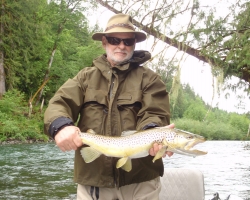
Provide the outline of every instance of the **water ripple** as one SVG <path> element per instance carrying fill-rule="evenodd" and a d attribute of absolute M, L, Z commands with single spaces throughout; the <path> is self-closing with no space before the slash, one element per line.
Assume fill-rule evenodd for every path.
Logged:
<path fill-rule="evenodd" d="M 0 200 L 7 200 L 15 199 L 28 200 L 42 200 L 46 199 L 55 200 L 67 200 L 74 199 L 76 191 L 76 184 L 73 183 L 73 168 L 74 152 L 62 153 L 53 143 L 49 144 L 28 144 L 8 145 L 0 146 Z M 211 199 L 215 192 L 218 192 L 223 200 L 230 194 L 238 196 L 247 200 L 250 196 L 250 166 L 249 162 L 250 148 L 245 147 L 250 145 L 246 142 L 230 141 L 208 141 L 196 147 L 202 150 L 209 150 L 207 155 L 194 158 L 175 154 L 170 158 L 165 158 L 164 163 L 165 167 L 188 168 L 198 168 L 204 175 L 206 195 L 206 199 Z"/>
<path fill-rule="evenodd" d="M 215 192 L 219 192 L 221 198 L 224 199 L 230 194 L 238 196 L 244 199 L 250 199 L 250 163 L 249 161 L 250 149 L 243 148 L 248 144 L 247 142 L 231 141 L 208 141 L 204 143 L 197 145 L 197 148 L 208 151 L 207 155 L 194 158 L 181 156 L 176 154 L 172 158 L 168 158 L 164 159 L 164 163 L 165 167 L 174 167 L 195 168 L 200 170 L 204 175 L 206 195 L 206 199 L 211 199 L 211 198 Z"/>

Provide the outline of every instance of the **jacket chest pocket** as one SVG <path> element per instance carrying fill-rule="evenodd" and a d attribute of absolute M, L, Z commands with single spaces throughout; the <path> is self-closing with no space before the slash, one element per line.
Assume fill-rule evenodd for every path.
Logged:
<path fill-rule="evenodd" d="M 102 90 L 88 89 L 87 89 L 85 94 L 83 108 L 82 106 L 80 121 L 79 123 L 81 127 L 81 130 L 85 131 L 90 128 L 94 130 L 99 134 L 103 134 L 104 132 L 104 125 L 107 118 L 108 109 L 107 92 Z"/>
<path fill-rule="evenodd" d="M 137 115 L 140 110 L 142 106 L 142 91 L 138 90 L 140 91 L 136 91 L 124 93 L 119 95 L 117 99 L 117 108 L 119 112 L 121 122 L 122 130 L 135 130 L 137 123 Z"/>

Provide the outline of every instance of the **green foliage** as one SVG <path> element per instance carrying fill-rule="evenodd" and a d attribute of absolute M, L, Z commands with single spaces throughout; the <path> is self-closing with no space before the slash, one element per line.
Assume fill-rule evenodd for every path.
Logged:
<path fill-rule="evenodd" d="M 173 122 L 177 128 L 181 129 L 197 134 L 204 136 L 207 140 L 243 140 L 247 139 L 246 136 L 246 132 L 240 130 L 235 127 L 234 127 L 227 123 L 223 123 L 219 121 L 205 122 L 204 122 L 199 121 L 191 119 L 184 118 L 180 119 L 177 119 L 173 120 Z"/>
<path fill-rule="evenodd" d="M 69 1 L 63 0 L 59 5 L 57 1 L 52 1 L 48 4 L 46 0 L 39 1 L 35 0 L 14 1 L 6 0 L 2 19 L 3 29 L 4 31 L 2 36 L 3 44 L 0 49 L 4 51 L 4 67 L 6 75 L 6 82 L 7 90 L 14 88 L 24 93 L 28 98 L 36 92 L 43 82 L 45 74 L 48 72 L 48 63 L 51 58 L 52 50 L 55 49 L 55 54 L 49 75 L 51 78 L 46 89 L 45 97 L 50 98 L 53 93 L 57 90 L 59 86 L 69 78 L 74 76 L 83 67 L 91 65 L 89 60 L 103 53 L 99 43 L 94 43 L 91 38 L 91 32 L 89 32 L 87 20 L 83 13 L 85 8 L 79 4 L 80 0 Z M 84 55 L 86 51 L 82 52 L 82 48 L 91 46 L 90 50 Z M 82 62 L 85 56 L 89 62 Z M 90 52 L 94 53 L 90 57 Z"/>
<path fill-rule="evenodd" d="M 208 140 L 247 140 L 247 134 L 248 128 L 250 121 L 249 113 L 241 115 L 236 113 L 229 113 L 225 111 L 221 110 L 217 108 L 210 108 L 210 106 L 206 105 L 202 99 L 194 93 L 193 89 L 188 85 L 181 85 L 183 86 L 178 88 L 178 96 L 174 105 L 173 100 L 170 95 L 170 100 L 171 118 L 176 125 L 176 127 L 187 131 L 205 136 Z M 175 69 L 171 64 L 167 70 L 161 69 L 159 64 L 158 68 L 153 66 L 160 75 L 165 83 L 167 88 L 171 88 L 171 81 L 174 81 L 170 73 L 174 74 Z"/>
<path fill-rule="evenodd" d="M 225 78 L 226 81 L 235 76 L 239 78 L 239 82 L 237 83 L 237 87 L 235 87 L 235 83 L 228 83 L 227 88 L 235 91 L 239 86 L 243 86 L 248 93 L 250 92 L 249 82 L 250 68 L 250 53 L 249 49 L 250 43 L 249 36 L 250 38 L 250 31 L 249 27 L 250 23 L 250 3 L 245 0 L 240 0 L 236 2 L 238 3 L 232 2 L 231 7 L 229 1 L 228 4 L 228 13 L 223 17 L 216 8 L 211 7 L 200 20 L 200 23 L 193 23 L 189 30 L 190 38 L 195 38 L 195 42 L 200 48 L 200 53 L 208 59 L 213 69 L 215 76 Z M 202 9 L 198 11 L 202 14 Z"/>
<path fill-rule="evenodd" d="M 186 111 L 185 109 L 184 116 L 186 118 L 191 119 L 199 121 L 203 121 L 203 120 L 205 117 L 207 111 L 206 110 L 204 106 L 204 102 L 202 102 L 202 100 L 197 98 L 194 102 L 191 103 L 187 109 Z"/>
<path fill-rule="evenodd" d="M 210 111 L 212 112 L 209 112 L 206 118 L 207 123 L 208 122 L 215 121 L 223 123 L 228 123 L 229 121 L 230 115 L 225 111 L 219 110 L 218 108 L 214 108 Z"/>
<path fill-rule="evenodd" d="M 250 41 L 250 31 L 249 27 L 250 21 L 250 5 L 249 0 L 225 1 L 216 1 L 212 4 L 207 1 L 187 1 L 183 0 L 179 1 L 157 1 L 157 3 L 152 0 L 130 1 L 129 2 L 112 0 L 102 4 L 110 10 L 115 9 L 125 13 L 129 13 L 139 23 L 138 28 L 146 30 L 147 34 L 155 37 L 155 41 L 162 40 L 169 45 L 158 45 L 157 50 L 162 46 L 159 51 L 167 57 L 171 56 L 166 50 L 167 46 L 170 45 L 191 55 L 202 61 L 206 62 L 210 65 L 215 68 L 215 75 L 219 77 L 228 79 L 232 76 L 238 77 L 241 85 L 245 85 L 247 91 L 250 92 L 250 53 L 249 49 Z M 155 42 L 151 48 L 155 50 Z M 174 58 L 176 54 L 171 57 Z"/>
<path fill-rule="evenodd" d="M 182 85 L 182 87 L 180 87 L 178 92 L 178 96 L 176 100 L 175 107 L 173 104 L 173 100 L 171 96 L 170 101 L 170 106 L 172 117 L 173 119 L 180 118 L 184 117 L 184 113 L 190 105 L 191 104 L 198 98 L 199 100 L 199 97 L 197 97 L 191 87 L 187 84 L 188 85 Z"/>
<path fill-rule="evenodd" d="M 246 115 L 239 115 L 235 113 L 231 113 L 233 114 L 230 114 L 229 122 L 231 126 L 232 126 L 242 132 L 248 133 L 247 132 L 248 130 L 249 120 Z"/>
<path fill-rule="evenodd" d="M 92 60 L 104 52 L 101 43 L 91 40 L 92 31 L 99 29 L 98 25 L 93 30 L 89 30 L 87 18 L 83 15 L 85 9 L 78 0 L 69 1 L 65 0 L 59 1 L 53 0 L 49 3 L 45 0 L 27 0 L 19 1 L 5 0 L 1 18 L 4 32 L 0 34 L 2 40 L 1 49 L 4 53 L 4 67 L 6 74 L 6 83 L 8 91 L 0 101 L 0 142 L 9 139 L 27 140 L 25 139 L 45 140 L 49 138 L 43 134 L 43 115 L 37 107 L 33 107 L 33 113 L 29 119 L 28 114 L 28 100 L 38 89 L 41 85 L 47 72 L 50 78 L 44 89 L 43 94 L 47 102 L 55 92 L 68 78 L 72 78 L 83 68 L 92 64 Z M 223 65 L 225 74 L 237 74 L 239 69 L 249 70 L 249 31 L 246 26 L 249 22 L 249 4 L 244 4 L 237 18 L 230 26 L 237 30 L 232 32 L 222 23 L 224 19 L 216 19 L 212 10 L 207 13 L 203 12 L 197 1 L 192 12 L 196 12 L 197 22 L 190 21 L 190 30 L 179 35 L 175 30 L 168 27 L 177 16 L 183 2 L 173 5 L 172 9 L 165 9 L 155 17 L 169 32 L 177 40 L 192 38 L 191 33 L 200 47 L 202 54 L 214 59 L 227 55 L 222 63 L 216 62 Z M 168 91 L 174 90 L 174 95 L 170 95 L 171 117 L 176 123 L 176 127 L 195 133 L 204 135 L 207 139 L 218 140 L 245 140 L 250 119 L 249 115 L 241 115 L 234 113 L 227 113 L 216 108 L 211 109 L 197 96 L 189 85 L 176 84 L 176 88 L 171 86 L 177 70 L 174 57 L 170 62 L 160 55 L 158 65 L 151 66 L 162 78 Z M 143 17 L 143 12 L 150 13 L 146 9 L 150 9 L 148 2 L 144 1 L 143 10 L 133 12 L 134 16 Z M 55 53 L 51 68 L 47 66 L 54 48 Z M 196 24 L 204 24 L 205 27 L 197 27 Z M 169 15 L 165 20 L 161 15 Z M 217 75 L 220 71 L 213 70 Z M 203 20 L 206 23 L 197 23 Z M 91 2 L 96 5 L 96 0 Z M 225 49 L 222 53 L 218 51 Z M 230 37 L 225 37 L 228 33 Z"/>
<path fill-rule="evenodd" d="M 32 114 L 32 118 L 28 118 L 28 109 L 27 102 L 24 97 L 24 94 L 16 90 L 12 90 L 5 93 L 2 100 L 0 100 L 0 142 L 4 141 L 8 139 L 17 140 L 25 140 L 29 139 L 47 141 L 48 137 L 43 133 L 43 116 L 40 112 L 36 111 Z"/>
<path fill-rule="evenodd" d="M 46 0 L 38 1 L 34 1 L 34 0 L 21 2 L 17 1 L 13 1 L 7 0 L 4 5 L 4 15 L 2 23 L 4 32 L 1 37 L 3 41 L 3 45 L 2 49 L 4 53 L 4 66 L 6 74 L 6 82 L 7 88 L 15 88 L 19 87 L 21 90 L 25 91 L 28 85 L 33 85 L 39 78 L 39 73 L 42 69 L 38 67 L 39 65 L 40 56 L 37 52 L 42 49 L 38 38 L 40 37 L 38 33 L 39 26 L 36 22 L 36 12 L 41 6 L 46 6 Z M 37 75 L 35 80 L 34 75 Z M 37 63 L 38 65 L 34 64 Z"/>
<path fill-rule="evenodd" d="M 240 5 L 240 10 L 235 17 L 235 20 L 232 21 L 232 29 L 234 30 L 231 34 L 231 35 L 230 39 L 225 41 L 223 48 L 225 49 L 229 49 L 227 55 L 226 60 L 225 60 L 228 65 L 228 66 L 225 71 L 227 71 L 226 72 L 225 76 L 229 76 L 235 75 L 240 78 L 244 78 L 246 81 L 247 75 L 249 79 L 250 69 L 250 53 L 249 49 L 250 43 L 249 36 L 250 38 L 250 28 L 249 30 L 250 22 L 250 3 L 248 2 L 247 2 Z M 225 66 L 225 61 L 224 64 Z"/>

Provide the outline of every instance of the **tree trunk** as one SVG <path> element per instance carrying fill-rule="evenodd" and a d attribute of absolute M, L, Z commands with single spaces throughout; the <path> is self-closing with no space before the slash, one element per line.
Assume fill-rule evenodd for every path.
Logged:
<path fill-rule="evenodd" d="M 48 79 L 49 79 L 49 75 L 50 71 L 53 61 L 57 46 L 57 42 L 55 42 L 54 45 L 50 58 L 48 65 L 48 66 L 44 79 L 43 83 L 47 83 Z M 46 84 L 42 85 L 42 87 L 39 93 L 39 95 L 36 102 L 36 104 L 37 106 L 42 96 L 43 92 L 43 90 L 45 85 Z"/>
<path fill-rule="evenodd" d="M 1 99 L 3 95 L 6 91 L 5 83 L 5 79 L 4 64 L 4 55 L 2 51 L 0 53 L 0 99 Z M 0 46 L 1 44 L 1 38 L 0 40 Z"/>
<path fill-rule="evenodd" d="M 3 95 L 6 91 L 5 80 L 4 61 L 4 55 L 3 48 L 1 48 L 0 53 L 0 99 L 1 99 Z M 0 19 L 1 17 L 0 26 L 0 35 L 3 36 L 4 32 L 3 18 L 4 12 L 4 0 L 2 0 L 1 12 L 0 15 L 1 13 Z M 1 38 L 0 36 L 0 47 L 2 47 L 3 43 L 2 39 Z"/>
<path fill-rule="evenodd" d="M 39 103 L 42 96 L 44 87 L 47 82 L 48 82 L 49 78 L 50 71 L 53 61 L 54 57 L 57 47 L 57 43 L 61 33 L 63 30 L 64 26 L 67 21 L 67 17 L 64 17 L 62 22 L 58 25 L 57 33 L 53 48 L 51 54 L 48 64 L 48 67 L 46 72 L 44 78 L 41 90 L 40 89 L 39 95 L 36 101 L 36 106 Z M 74 6 L 72 6 L 72 3 L 71 1 L 68 1 L 67 6 L 67 10 L 69 7 L 73 7 L 71 8 L 71 12 L 72 12 L 76 9 L 77 5 L 81 3 L 81 0 L 75 2 Z M 63 1 L 60 2 L 63 3 Z"/>

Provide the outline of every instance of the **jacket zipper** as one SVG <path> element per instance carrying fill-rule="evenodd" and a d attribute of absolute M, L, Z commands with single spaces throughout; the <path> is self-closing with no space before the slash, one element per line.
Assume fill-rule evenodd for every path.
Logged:
<path fill-rule="evenodd" d="M 109 94 L 109 98 L 111 101 L 112 95 L 114 84 L 114 77 L 112 74 L 111 81 L 111 82 Z"/>
<path fill-rule="evenodd" d="M 112 98 L 113 94 L 113 90 L 115 78 L 113 74 L 112 73 L 111 82 L 109 93 L 110 105 L 114 104 L 113 103 Z M 114 184 L 116 188 L 119 188 L 119 168 L 117 171 L 115 166 L 114 175 Z M 110 107 L 109 105 L 111 111 L 112 106 Z M 114 158 L 111 159 L 114 160 Z"/>

